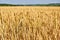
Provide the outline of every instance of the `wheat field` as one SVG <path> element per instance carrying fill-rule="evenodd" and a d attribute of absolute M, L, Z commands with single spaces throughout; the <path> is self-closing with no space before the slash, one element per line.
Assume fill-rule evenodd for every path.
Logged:
<path fill-rule="evenodd" d="M 4 7 L 0 6 L 0 40 L 60 40 L 60 7 L 44 7 L 40 6 L 42 7 L 38 6 L 17 6 L 13 7 L 15 6 L 8 7 L 10 6 L 6 6 Z"/>

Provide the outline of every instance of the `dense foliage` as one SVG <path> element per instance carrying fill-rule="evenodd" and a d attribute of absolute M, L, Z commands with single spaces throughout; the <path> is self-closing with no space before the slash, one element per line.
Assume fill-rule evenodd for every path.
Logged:
<path fill-rule="evenodd" d="M 0 4 L 0 6 L 60 6 L 60 3 L 51 3 L 49 4 Z"/>

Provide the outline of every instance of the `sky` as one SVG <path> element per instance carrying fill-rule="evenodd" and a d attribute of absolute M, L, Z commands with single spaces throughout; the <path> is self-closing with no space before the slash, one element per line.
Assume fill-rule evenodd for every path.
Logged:
<path fill-rule="evenodd" d="M 60 3 L 60 0 L 0 0 L 0 3 L 4 3 L 11 4 L 42 4 L 53 3 Z"/>

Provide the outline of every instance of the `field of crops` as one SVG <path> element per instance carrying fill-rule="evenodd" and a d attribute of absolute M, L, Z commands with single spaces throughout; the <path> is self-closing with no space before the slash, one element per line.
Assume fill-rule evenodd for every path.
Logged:
<path fill-rule="evenodd" d="M 42 7 L 38 6 L 29 6 L 31 7 L 27 6 L 20 6 L 16 7 L 18 6 L 12 7 L 13 6 L 9 7 L 2 7 L 1 5 L 0 10 L 0 40 L 60 40 L 60 7 L 44 7 L 40 6 Z"/>

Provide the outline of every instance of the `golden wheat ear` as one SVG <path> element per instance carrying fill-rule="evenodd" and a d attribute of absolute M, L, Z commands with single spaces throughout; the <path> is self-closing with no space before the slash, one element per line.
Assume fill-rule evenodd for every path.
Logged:
<path fill-rule="evenodd" d="M 13 7 L 7 6 L 3 6 L 5 7 L 0 6 L 0 40 L 60 40 L 60 7 L 54 7 L 50 6 L 52 7 L 48 7 L 42 6 L 43 7 L 39 6 L 11 6 Z"/>

